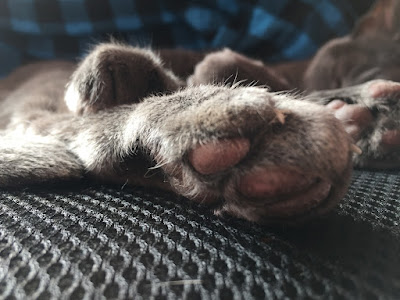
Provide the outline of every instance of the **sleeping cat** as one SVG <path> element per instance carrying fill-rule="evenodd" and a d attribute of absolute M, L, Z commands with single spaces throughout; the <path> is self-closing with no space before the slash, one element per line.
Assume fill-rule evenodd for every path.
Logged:
<path fill-rule="evenodd" d="M 397 1 L 380 0 L 360 22 L 351 35 L 332 41 L 323 47 L 310 62 L 268 66 L 227 49 L 207 54 L 178 50 L 153 51 L 115 43 L 97 45 L 77 67 L 74 63 L 56 61 L 33 64 L 20 68 L 0 82 L 0 124 L 2 142 L 0 146 L 0 187 L 76 179 L 86 175 L 100 181 L 155 187 L 173 191 L 190 199 L 209 205 L 217 213 L 226 213 L 255 222 L 295 222 L 330 211 L 345 194 L 350 178 L 353 160 L 356 165 L 370 167 L 397 167 L 400 161 L 398 148 L 400 141 L 397 101 L 400 89 L 396 56 L 400 54 L 395 27 L 399 10 Z M 306 92 L 297 95 L 279 92 L 294 89 Z"/>

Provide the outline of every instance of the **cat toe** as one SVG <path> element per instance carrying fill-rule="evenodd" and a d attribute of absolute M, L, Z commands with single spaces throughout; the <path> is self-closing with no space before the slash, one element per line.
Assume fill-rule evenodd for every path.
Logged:
<path fill-rule="evenodd" d="M 395 129 L 398 125 L 396 127 L 396 119 L 395 115 L 390 114 L 396 113 L 396 109 L 388 108 L 385 109 L 381 109 L 380 113 L 388 116 L 386 121 L 382 122 L 383 128 L 391 128 L 389 129 L 382 129 L 380 144 L 383 153 L 390 153 L 399 150 L 400 142 L 400 129 Z M 376 80 L 369 84 L 368 91 L 372 98 L 378 102 L 383 101 L 387 102 L 390 107 L 394 105 L 391 103 L 396 103 L 398 98 L 400 97 L 400 83 L 386 80 Z"/>
<path fill-rule="evenodd" d="M 194 149 L 189 152 L 189 160 L 195 170 L 203 175 L 211 175 L 225 170 L 239 163 L 247 154 L 250 148 L 250 141 L 246 138 L 234 138 L 228 139 L 220 140 L 195 147 Z"/>
<path fill-rule="evenodd" d="M 369 94 L 370 93 L 371 97 L 375 99 L 382 98 L 392 97 L 392 96 L 396 97 L 400 96 L 400 83 L 395 82 L 386 80 L 375 80 L 369 85 L 368 90 Z"/>
<path fill-rule="evenodd" d="M 355 104 L 347 104 L 343 101 L 339 100 L 334 100 L 327 105 L 333 112 L 334 116 L 341 121 L 344 126 L 347 133 L 352 137 L 354 141 L 358 141 L 363 131 L 371 125 L 374 120 L 374 118 L 370 110 L 363 106 Z"/>
<path fill-rule="evenodd" d="M 384 147 L 392 148 L 396 148 L 400 147 L 400 130 L 386 130 L 382 135 L 382 143 Z"/>
<path fill-rule="evenodd" d="M 343 107 L 346 103 L 344 101 L 340 100 L 334 100 L 332 101 L 326 105 L 326 107 L 334 111 Z"/>

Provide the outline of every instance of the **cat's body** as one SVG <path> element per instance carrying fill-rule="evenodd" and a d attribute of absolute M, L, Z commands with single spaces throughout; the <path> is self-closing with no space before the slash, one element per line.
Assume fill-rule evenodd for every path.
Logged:
<path fill-rule="evenodd" d="M 0 83 L 0 124 L 2 142 L 0 146 L 0 186 L 13 186 L 89 176 L 103 181 L 151 186 L 172 190 L 191 199 L 211 205 L 218 212 L 226 212 L 255 222 L 292 221 L 325 213 L 335 206 L 345 193 L 351 173 L 353 152 L 358 150 L 354 142 L 364 151 L 353 161 L 361 166 L 392 166 L 399 163 L 397 147 L 399 122 L 397 102 L 400 85 L 393 82 L 380 80 L 354 86 L 367 80 L 378 78 L 398 80 L 394 71 L 387 77 L 376 75 L 350 77 L 343 74 L 347 81 L 334 86 L 330 78 L 321 79 L 329 69 L 329 50 L 346 43 L 339 40 L 321 50 L 313 61 L 299 63 L 295 67 L 286 65 L 271 67 L 228 50 L 205 54 L 168 50 L 161 51 L 159 55 L 149 50 L 114 44 L 98 45 L 79 66 L 66 62 L 48 62 L 22 67 Z M 225 84 L 231 80 L 244 84 L 241 80 L 269 86 L 275 91 L 294 89 L 323 91 L 300 96 L 271 92 L 265 88 Z M 389 3 L 394 7 L 396 1 L 379 1 L 367 18 Z M 352 38 L 349 47 L 355 47 L 359 42 Z M 187 57 L 185 65 L 180 64 L 182 57 Z M 320 104 L 328 104 L 329 109 Z"/>

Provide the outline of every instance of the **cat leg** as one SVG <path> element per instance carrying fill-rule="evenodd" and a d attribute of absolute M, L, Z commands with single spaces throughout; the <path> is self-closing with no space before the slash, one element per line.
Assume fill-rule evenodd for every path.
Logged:
<path fill-rule="evenodd" d="M 193 200 L 213 206 L 218 213 L 227 213 L 256 222 L 287 222 L 325 213 L 334 207 L 345 193 L 349 181 L 351 169 L 351 140 L 338 120 L 321 106 L 303 101 L 299 101 L 288 95 L 270 93 L 266 88 L 246 87 L 230 87 L 206 85 L 191 86 L 168 95 L 138 98 L 129 105 L 115 105 L 115 97 L 124 86 L 113 80 L 104 81 L 102 89 L 91 89 L 94 101 L 87 100 L 87 88 L 92 86 L 93 76 L 102 64 L 90 62 L 90 55 L 83 63 L 87 62 L 89 67 L 79 69 L 72 78 L 69 88 L 74 87 L 73 97 L 82 109 L 75 112 L 82 113 L 94 111 L 96 114 L 87 114 L 62 122 L 54 122 L 49 133 L 68 143 L 68 149 L 78 157 L 90 175 L 111 182 L 129 183 L 156 186 L 166 185 L 177 193 Z M 150 176 L 145 184 L 138 178 L 145 177 L 148 170 L 162 174 L 161 183 Z M 135 51 L 136 61 L 155 62 L 151 59 L 144 59 L 148 50 L 129 49 Z M 100 93 L 110 89 L 113 93 Z"/>
<path fill-rule="evenodd" d="M 82 116 L 64 115 L 48 122 L 37 120 L 42 133 L 66 144 L 68 150 L 82 165 L 86 175 L 105 181 L 160 187 L 173 190 L 178 194 L 213 207 L 216 213 L 226 213 L 259 223 L 278 222 L 294 222 L 325 213 L 334 208 L 346 191 L 350 179 L 352 149 L 350 139 L 340 122 L 322 106 L 294 99 L 288 95 L 270 93 L 266 88 L 246 87 L 230 87 L 203 85 L 196 87 L 189 87 L 169 95 L 148 97 L 136 104 L 124 105 Z M 35 131 L 35 122 L 30 122 L 27 131 Z M 46 164 L 47 157 L 39 157 L 40 164 Z M 162 176 L 154 177 L 149 174 L 156 172 Z M 52 175 L 58 179 L 60 171 Z"/>
<path fill-rule="evenodd" d="M 361 167 L 382 168 L 396 168 L 400 167 L 400 107 L 398 102 L 400 98 L 400 83 L 384 80 L 374 80 L 364 84 L 334 90 L 320 91 L 315 92 L 305 98 L 309 100 L 325 104 L 344 125 L 346 130 L 352 137 L 358 146 L 362 150 L 362 154 L 354 157 L 354 161 L 356 165 Z"/>
<path fill-rule="evenodd" d="M 83 163 L 87 171 L 93 176 L 114 182 L 116 177 L 124 182 L 137 182 L 136 164 L 129 162 L 145 159 L 152 164 L 150 170 L 162 172 L 164 179 L 175 192 L 190 199 L 210 205 L 219 213 L 227 213 L 256 222 L 289 222 L 325 213 L 333 208 L 345 193 L 351 173 L 351 141 L 338 120 L 322 106 L 294 99 L 286 95 L 269 93 L 267 89 L 252 87 L 240 87 L 232 88 L 220 86 L 203 85 L 198 87 L 189 87 L 170 95 L 149 97 L 137 104 L 121 106 L 93 114 L 75 117 L 74 121 L 56 122 L 50 132 L 68 143 L 70 149 Z M 150 185 L 159 186 L 150 179 Z M 133 172 L 136 177 L 131 179 Z"/>
<path fill-rule="evenodd" d="M 58 181 L 83 178 L 84 170 L 82 163 L 72 152 L 68 151 L 65 144 L 51 137 L 47 137 L 9 132 L 0 135 L 1 142 L 0 145 L 0 187 L 19 186 L 30 184 Z"/>

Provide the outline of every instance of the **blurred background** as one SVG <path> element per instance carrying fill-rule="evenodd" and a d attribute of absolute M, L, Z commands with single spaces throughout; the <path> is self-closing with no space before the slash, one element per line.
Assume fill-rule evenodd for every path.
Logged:
<path fill-rule="evenodd" d="M 228 47 L 240 52 L 271 62 L 301 59 L 309 57 L 326 41 L 336 36 L 344 35 L 350 31 L 356 19 L 371 6 L 373 0 L 209 0 L 197 1 L 175 0 L 164 1 L 158 0 L 0 0 L 0 76 L 4 76 L 18 65 L 32 60 L 61 58 L 66 59 L 79 59 L 94 43 L 109 41 L 111 37 L 137 46 L 166 47 L 177 47 L 201 50 Z"/>

